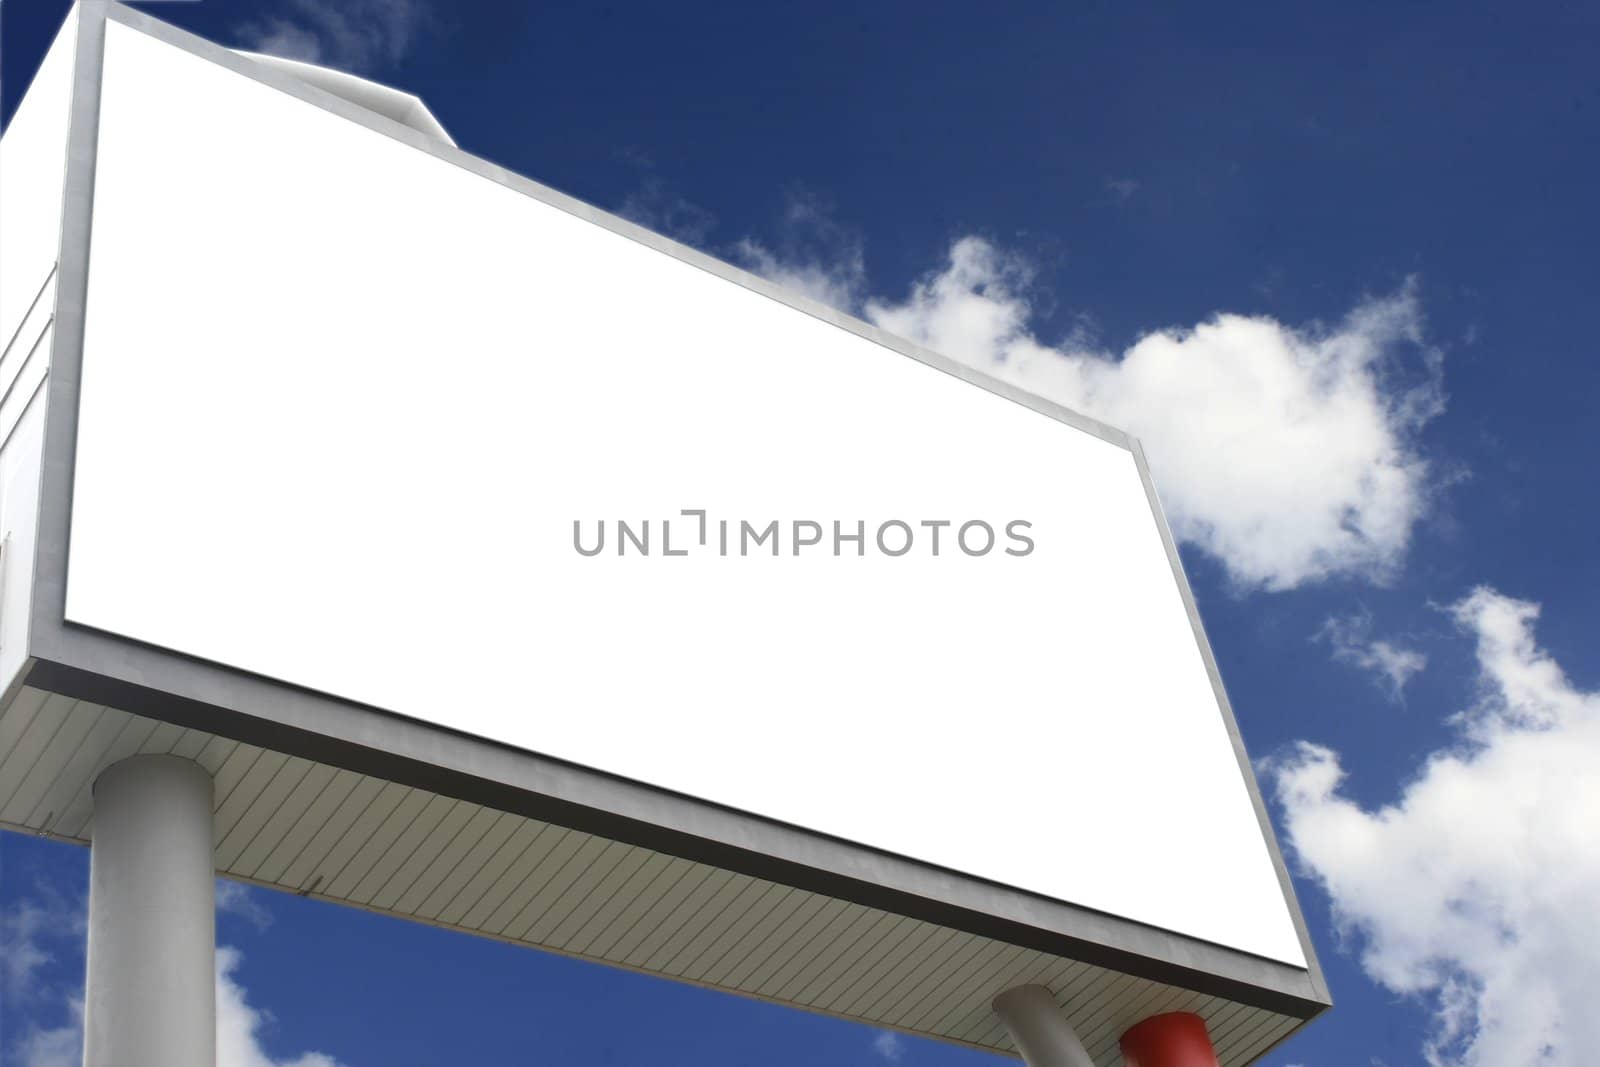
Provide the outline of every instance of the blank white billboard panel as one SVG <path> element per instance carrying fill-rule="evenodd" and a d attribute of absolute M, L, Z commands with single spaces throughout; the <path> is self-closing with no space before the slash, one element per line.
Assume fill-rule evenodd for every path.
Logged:
<path fill-rule="evenodd" d="M 107 26 L 66 606 L 70 621 L 1301 967 L 1306 960 L 1132 453 L 542 199 L 484 177 L 113 22 Z"/>

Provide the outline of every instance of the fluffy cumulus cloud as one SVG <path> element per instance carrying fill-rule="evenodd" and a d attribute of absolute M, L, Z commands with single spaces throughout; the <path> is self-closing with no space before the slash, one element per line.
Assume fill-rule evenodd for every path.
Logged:
<path fill-rule="evenodd" d="M 837 222 L 822 201 L 802 190 L 792 190 L 788 197 L 777 241 L 770 243 L 746 237 L 733 246 L 733 259 L 751 271 L 818 302 L 847 312 L 857 309 L 866 283 L 864 251 L 860 235 Z"/>
<path fill-rule="evenodd" d="M 1343 795 L 1340 756 L 1325 747 L 1305 743 L 1271 769 L 1293 855 L 1328 893 L 1341 929 L 1359 951 L 1364 970 L 1385 988 L 1429 1002 L 1436 1025 L 1425 1054 L 1432 1065 L 1576 1067 L 1590 1062 L 1600 1042 L 1600 1016 L 1591 1002 L 1600 980 L 1600 794 L 1593 783 L 1600 760 L 1600 693 L 1581 691 L 1534 639 L 1537 606 L 1482 588 L 1453 607 L 1454 618 L 1476 638 L 1482 688 L 1479 703 L 1454 719 L 1458 743 L 1431 756 L 1394 803 L 1371 811 Z"/>
<path fill-rule="evenodd" d="M 237 31 L 242 46 L 251 50 L 329 66 L 360 73 L 399 63 L 414 44 L 424 21 L 425 10 L 421 0 L 347 0 L 337 3 L 326 0 L 287 0 L 276 13 L 245 23 Z"/>
<path fill-rule="evenodd" d="M 842 265 L 814 258 L 798 260 L 785 259 L 761 243 L 745 238 L 735 248 L 737 259 L 751 271 L 824 305 L 848 311 L 852 307 L 857 289 L 862 279 L 860 260 Z"/>
<path fill-rule="evenodd" d="M 0 1003 L 9 1024 L 0 1034 L 0 1062 L 15 1063 L 22 1067 L 76 1067 L 81 1061 L 82 1010 L 78 969 L 72 965 L 80 956 L 86 918 L 84 902 L 46 884 L 37 884 L 0 914 Z"/>
<path fill-rule="evenodd" d="M 1263 316 L 1220 314 L 1195 326 L 1150 332 L 1121 353 L 1101 350 L 1077 336 L 1049 344 L 1033 331 L 1032 274 L 1027 263 L 979 237 L 956 240 L 945 262 L 898 299 L 864 298 L 867 280 L 860 242 L 847 240 L 821 209 L 801 199 L 791 206 L 783 240 L 773 245 L 746 238 L 734 251 L 746 267 L 821 302 L 861 314 L 876 325 L 1140 437 L 1176 535 L 1219 561 L 1238 589 L 1282 590 L 1339 576 L 1383 583 L 1395 573 L 1430 499 L 1430 470 L 1415 441 L 1422 426 L 1443 409 L 1438 354 L 1426 344 L 1416 287 L 1359 303 L 1339 324 L 1294 327 Z"/>
<path fill-rule="evenodd" d="M 216 1004 L 217 1008 L 217 1067 L 339 1067 L 339 1061 L 320 1052 L 308 1052 L 286 1060 L 269 1056 L 261 1043 L 261 1032 L 270 1023 L 270 1016 L 250 1002 L 246 991 L 236 977 L 243 957 L 235 948 L 219 947 L 217 954 Z"/>
<path fill-rule="evenodd" d="M 1369 613 L 1328 618 L 1317 634 L 1317 639 L 1330 645 L 1332 658 L 1366 672 L 1396 704 L 1403 699 L 1404 688 L 1411 677 L 1426 668 L 1427 660 L 1424 653 L 1372 636 L 1372 620 Z"/>
<path fill-rule="evenodd" d="M 1335 326 L 1295 328 L 1266 317 L 1223 314 L 1189 328 L 1153 331 L 1119 354 L 1076 343 L 1047 344 L 1032 332 L 1027 266 L 980 238 L 957 240 L 943 266 L 919 281 L 903 300 L 868 300 L 862 310 L 875 324 L 1140 437 L 1177 536 L 1219 560 L 1239 588 L 1279 590 L 1342 575 L 1383 582 L 1399 567 L 1415 524 L 1428 506 L 1428 466 L 1416 448 L 1415 433 L 1442 408 L 1436 357 L 1424 345 L 1420 307 L 1413 288 L 1360 304 Z M 1403 386 L 1394 373 L 1404 353 L 1415 353 L 1425 371 Z"/>

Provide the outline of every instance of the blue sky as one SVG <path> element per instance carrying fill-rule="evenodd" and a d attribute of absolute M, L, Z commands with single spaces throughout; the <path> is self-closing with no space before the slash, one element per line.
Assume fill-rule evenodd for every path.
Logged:
<path fill-rule="evenodd" d="M 781 280 L 1137 433 L 1145 441 L 1247 743 L 1257 761 L 1338 1008 L 1266 1061 L 1270 1066 L 1576 1064 L 1600 1038 L 1589 1002 L 1600 985 L 1600 773 L 1600 581 L 1592 303 L 1600 222 L 1600 8 L 1592 5 L 955 5 L 776 5 L 205 0 L 144 6 L 206 37 L 345 67 L 420 94 L 465 149 Z M 998 1064 L 988 1056 L 262 891 L 230 890 L 218 939 L 234 951 L 222 1016 L 239 1064 L 311 1067 L 472 1062 Z M 1 1057 L 35 1067 L 72 1052 L 87 853 L 6 833 L 0 836 Z M 0 99 L 8 117 L 66 8 L 53 0 L 3 0 Z"/>

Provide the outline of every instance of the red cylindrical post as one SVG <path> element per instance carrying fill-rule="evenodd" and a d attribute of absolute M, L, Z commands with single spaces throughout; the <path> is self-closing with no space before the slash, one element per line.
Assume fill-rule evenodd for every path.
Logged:
<path fill-rule="evenodd" d="M 1126 1067 L 1218 1067 L 1218 1061 L 1204 1021 L 1200 1016 L 1185 1012 L 1175 1012 L 1149 1017 L 1123 1033 L 1120 1044 Z"/>

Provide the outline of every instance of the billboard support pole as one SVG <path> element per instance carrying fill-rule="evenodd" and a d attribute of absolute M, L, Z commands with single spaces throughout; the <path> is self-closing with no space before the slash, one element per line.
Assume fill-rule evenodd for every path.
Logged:
<path fill-rule="evenodd" d="M 215 1067 L 215 911 L 212 778 L 197 762 L 168 755 L 140 755 L 113 764 L 95 780 L 92 838 L 83 1060 L 86 1067 Z"/>
<path fill-rule="evenodd" d="M 1048 989 L 1039 985 L 1024 985 L 1005 991 L 994 999 L 992 1006 L 1007 1028 L 1015 1045 L 1028 1067 L 1094 1067 L 1094 1062 L 1067 1020 L 1057 1007 L 1054 997 Z"/>

